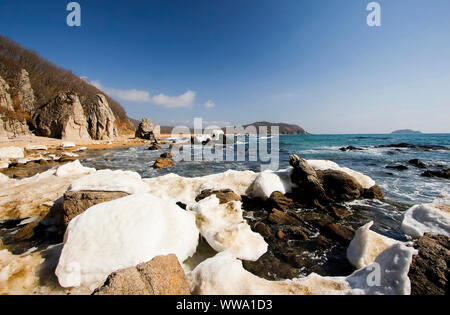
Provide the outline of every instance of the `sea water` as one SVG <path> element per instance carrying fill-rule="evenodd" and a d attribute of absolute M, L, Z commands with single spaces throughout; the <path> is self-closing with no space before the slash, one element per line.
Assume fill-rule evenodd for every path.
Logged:
<path fill-rule="evenodd" d="M 428 150 L 413 148 L 378 148 L 378 146 L 402 143 L 406 143 L 414 145 L 441 146 L 450 147 L 450 134 L 435 134 L 391 135 L 284 135 L 279 137 L 279 153 L 280 169 L 289 167 L 289 158 L 290 154 L 296 154 L 306 159 L 323 160 L 330 160 L 337 163 L 341 166 L 353 169 L 373 178 L 386 194 L 386 199 L 382 201 L 374 200 L 358 200 L 344 204 L 354 212 L 358 212 L 358 221 L 355 226 L 372 220 L 376 222 L 374 230 L 389 236 L 397 238 L 403 238 L 399 228 L 403 211 L 415 204 L 432 202 L 440 193 L 450 193 L 450 186 L 447 180 L 420 176 L 426 169 L 419 169 L 407 162 L 412 159 L 419 159 L 427 165 L 427 169 L 444 169 L 450 167 L 450 151 L 436 149 Z M 134 147 L 109 151 L 105 154 L 92 156 L 83 161 L 83 165 L 100 169 L 106 168 L 130 170 L 138 172 L 144 178 L 154 177 L 172 173 L 187 177 L 197 177 L 224 172 L 229 169 L 238 170 L 251 170 L 259 173 L 261 163 L 246 161 L 241 162 L 207 161 L 199 161 L 179 162 L 176 168 L 155 170 L 152 166 L 155 160 L 161 155 L 162 151 L 150 151 L 145 147 Z M 249 137 L 238 138 L 236 146 L 243 145 L 248 150 Z M 401 171 L 393 169 L 387 169 L 386 166 L 399 165 L 408 166 L 407 170 Z M 339 148 L 352 146 L 365 149 L 361 150 L 343 152 Z"/>

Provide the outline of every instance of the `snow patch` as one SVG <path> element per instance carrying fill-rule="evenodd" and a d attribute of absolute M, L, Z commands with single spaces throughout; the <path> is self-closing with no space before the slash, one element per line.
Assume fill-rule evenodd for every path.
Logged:
<path fill-rule="evenodd" d="M 413 255 L 416 251 L 401 244 L 396 244 L 382 252 L 376 259 L 376 264 L 357 271 L 348 277 L 323 277 L 316 274 L 312 274 L 305 278 L 282 281 L 270 281 L 257 277 L 244 269 L 241 261 L 237 259 L 230 253 L 226 251 L 206 260 L 196 267 L 188 276 L 191 288 L 192 294 L 211 295 L 319 295 L 367 294 L 372 295 L 376 294 L 405 295 L 410 294 L 410 282 L 408 274 Z M 379 274 L 379 283 L 372 283 L 375 266 L 378 266 Z"/>
<path fill-rule="evenodd" d="M 351 242 L 347 250 L 347 258 L 352 265 L 358 269 L 363 268 L 373 263 L 378 256 L 382 252 L 388 248 L 400 242 L 386 237 L 370 230 L 374 223 L 375 222 L 371 222 L 358 229 L 354 238 Z"/>
<path fill-rule="evenodd" d="M 79 160 L 76 160 L 76 161 L 69 163 L 59 167 L 56 171 L 56 176 L 59 177 L 73 176 L 76 175 L 91 174 L 97 171 L 93 168 L 91 168 L 83 167 Z"/>
<path fill-rule="evenodd" d="M 104 191 L 125 192 L 129 194 L 134 194 L 148 191 L 148 188 L 142 180 L 140 175 L 135 172 L 118 170 L 114 171 L 110 170 L 101 170 L 89 175 L 82 177 L 72 182 L 69 191 Z"/>
<path fill-rule="evenodd" d="M 416 205 L 405 212 L 401 228 L 404 233 L 414 238 L 418 238 L 422 236 L 426 233 L 441 234 L 450 237 L 450 216 L 448 212 L 442 211 L 437 208 L 432 204 L 424 204 L 420 205 Z"/>
<path fill-rule="evenodd" d="M 243 260 L 256 261 L 267 251 L 268 246 L 264 239 L 260 234 L 253 232 L 243 217 L 242 203 L 237 201 L 233 201 L 226 204 L 220 204 L 219 200 L 214 194 L 189 207 L 188 210 L 196 215 L 196 221 L 202 235 L 213 249 L 219 252 L 227 250 L 235 256 Z"/>
<path fill-rule="evenodd" d="M 24 158 L 24 152 L 23 148 L 17 147 L 2 147 L 4 148 L 0 148 L 0 160 L 4 159 L 6 160 L 13 159 L 17 159 Z"/>
<path fill-rule="evenodd" d="M 292 170 L 288 170 L 275 172 L 269 170 L 262 172 L 257 176 L 255 180 L 249 188 L 248 195 L 253 198 L 260 198 L 265 199 L 269 198 L 272 193 L 278 191 L 284 194 L 288 193 L 292 191 L 292 184 L 290 179 L 291 171 Z"/>
<path fill-rule="evenodd" d="M 76 287 L 83 286 L 93 289 L 104 282 L 109 274 L 117 270 L 133 266 L 149 261 L 159 255 L 176 254 L 180 262 L 184 261 L 195 253 L 199 238 L 199 232 L 195 222 L 195 216 L 172 203 L 145 193 L 141 193 L 100 204 L 90 208 L 70 222 L 66 232 L 64 246 L 56 272 L 61 287 Z"/>

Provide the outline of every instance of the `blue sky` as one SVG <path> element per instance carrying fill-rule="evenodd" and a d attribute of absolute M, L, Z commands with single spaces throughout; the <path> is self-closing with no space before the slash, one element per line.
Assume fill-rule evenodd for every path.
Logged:
<path fill-rule="evenodd" d="M 260 120 L 295 123 L 314 133 L 380 133 L 407 128 L 431 132 L 450 132 L 450 0 L 392 0 L 378 1 L 382 7 L 381 28 L 370 28 L 366 23 L 368 0 L 173 0 L 145 1 L 79 0 L 82 10 L 81 27 L 68 27 L 66 23 L 66 0 L 50 1 L 0 0 L 0 32 L 58 65 L 71 70 L 101 87 L 125 107 L 130 117 L 139 118 L 146 116 L 161 124 L 179 124 L 198 116 L 209 122 L 241 124 Z"/>

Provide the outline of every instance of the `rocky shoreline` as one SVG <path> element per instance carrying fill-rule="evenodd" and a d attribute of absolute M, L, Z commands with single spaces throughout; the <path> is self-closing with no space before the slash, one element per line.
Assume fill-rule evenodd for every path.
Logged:
<path fill-rule="evenodd" d="M 402 229 L 409 237 L 403 240 L 393 240 L 370 230 L 371 224 L 354 208 L 347 208 L 342 202 L 359 199 L 384 199 L 383 192 L 370 177 L 327 161 L 308 161 L 292 154 L 290 169 L 273 172 L 230 171 L 220 174 L 196 178 L 184 178 L 173 174 L 144 180 L 135 172 L 100 170 L 83 167 L 74 155 L 52 165 L 42 165 L 31 160 L 40 171 L 28 178 L 1 175 L 0 217 L 0 270 L 4 276 L 0 280 L 0 294 L 284 294 L 447 294 L 450 225 L 448 200 L 444 198 L 431 205 L 418 205 L 405 212 Z M 379 263 L 382 271 L 381 286 L 372 288 L 363 282 L 373 261 Z M 61 145 L 47 155 L 67 152 Z M 391 274 L 385 274 L 383 270 L 396 270 Z M 161 159 L 171 159 L 166 152 Z"/>

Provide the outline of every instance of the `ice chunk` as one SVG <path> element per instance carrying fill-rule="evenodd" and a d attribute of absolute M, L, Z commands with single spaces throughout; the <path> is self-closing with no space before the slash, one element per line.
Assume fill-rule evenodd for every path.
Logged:
<path fill-rule="evenodd" d="M 5 159 L 3 160 L 16 159 L 24 158 L 24 152 L 23 148 L 17 147 L 12 147 L 14 146 L 10 147 L 6 147 L 0 148 L 0 160 Z"/>
<path fill-rule="evenodd" d="M 325 160 L 308 160 L 309 165 L 316 170 L 325 170 L 329 169 L 339 171 L 346 173 L 354 178 L 359 182 L 362 187 L 368 189 L 376 185 L 375 181 L 371 178 L 361 173 L 345 167 L 341 167 L 336 163 L 331 161 Z"/>
<path fill-rule="evenodd" d="M 5 183 L 9 181 L 10 179 L 9 177 L 1 173 L 0 174 L 0 183 Z"/>
<path fill-rule="evenodd" d="M 210 189 L 214 190 L 229 189 L 233 190 L 237 195 L 245 195 L 248 188 L 256 178 L 257 174 L 251 171 L 236 171 L 230 170 L 224 173 L 215 174 L 207 176 L 194 178 L 187 178 L 174 174 L 170 174 L 155 178 L 143 179 L 147 186 L 150 193 L 163 198 L 171 198 L 178 202 L 178 201 L 187 204 L 195 203 L 195 199 L 203 190 Z"/>
<path fill-rule="evenodd" d="M 64 246 L 56 272 L 61 287 L 73 287 L 84 286 L 92 289 L 103 283 L 109 274 L 117 270 L 133 266 L 149 261 L 156 256 L 161 255 L 175 254 L 181 263 L 195 253 L 199 237 L 199 232 L 195 222 L 195 216 L 170 202 L 145 193 L 141 193 L 100 204 L 90 208 L 70 222 L 66 232 Z"/>
<path fill-rule="evenodd" d="M 284 194 L 291 192 L 292 188 L 292 184 L 290 178 L 291 170 L 274 172 L 269 170 L 262 172 L 257 176 L 255 180 L 249 188 L 248 195 L 253 198 L 258 197 L 264 199 L 269 198 L 272 193 L 278 191 Z"/>
<path fill-rule="evenodd" d="M 196 267 L 188 276 L 193 294 L 212 295 L 313 295 L 371 294 L 388 294 L 393 295 L 410 294 L 410 282 L 408 274 L 412 258 L 416 251 L 401 244 L 397 244 L 383 251 L 377 258 L 374 264 L 359 270 L 348 277 L 323 277 L 316 274 L 312 274 L 305 278 L 282 281 L 270 281 L 257 277 L 244 269 L 241 261 L 237 259 L 229 252 L 222 252 L 212 258 L 206 260 Z"/>
<path fill-rule="evenodd" d="M 401 227 L 404 233 L 414 238 L 418 238 L 422 236 L 426 233 L 441 234 L 450 237 L 450 216 L 448 212 L 442 211 L 431 204 L 423 204 L 421 205 L 416 205 L 405 212 Z"/>
<path fill-rule="evenodd" d="M 92 168 L 83 167 L 79 160 L 76 160 L 76 161 L 69 163 L 59 167 L 56 172 L 56 176 L 61 177 L 77 175 L 90 174 L 95 172 L 96 170 Z"/>
<path fill-rule="evenodd" d="M 370 222 L 359 229 L 356 233 L 354 238 L 351 242 L 347 250 L 347 257 L 350 263 L 354 266 L 359 269 L 367 266 L 374 262 L 376 258 L 382 252 L 388 248 L 400 242 L 386 237 L 370 230 L 374 223 L 375 222 Z"/>
<path fill-rule="evenodd" d="M 253 232 L 248 224 L 243 218 L 243 213 L 241 207 L 242 203 L 237 201 L 233 201 L 226 204 L 219 204 L 219 199 L 214 195 L 211 196 L 198 202 L 188 207 L 197 217 L 197 224 L 202 235 L 213 249 L 219 252 L 227 250 L 238 258 L 251 261 L 255 261 L 261 257 L 267 250 L 268 245 L 260 234 Z"/>
<path fill-rule="evenodd" d="M 101 170 L 91 174 L 80 178 L 72 182 L 70 189 L 70 191 L 104 191 L 125 192 L 131 194 L 146 192 L 148 189 L 147 185 L 143 182 L 140 175 L 135 172 L 118 170 L 114 171 L 110 170 Z"/>
<path fill-rule="evenodd" d="M 48 149 L 47 146 L 43 145 L 34 145 L 30 144 L 25 147 L 26 150 L 41 150 L 46 151 Z"/>
<path fill-rule="evenodd" d="M 72 142 L 62 142 L 60 146 L 64 148 L 67 148 L 76 147 L 76 144 Z"/>

